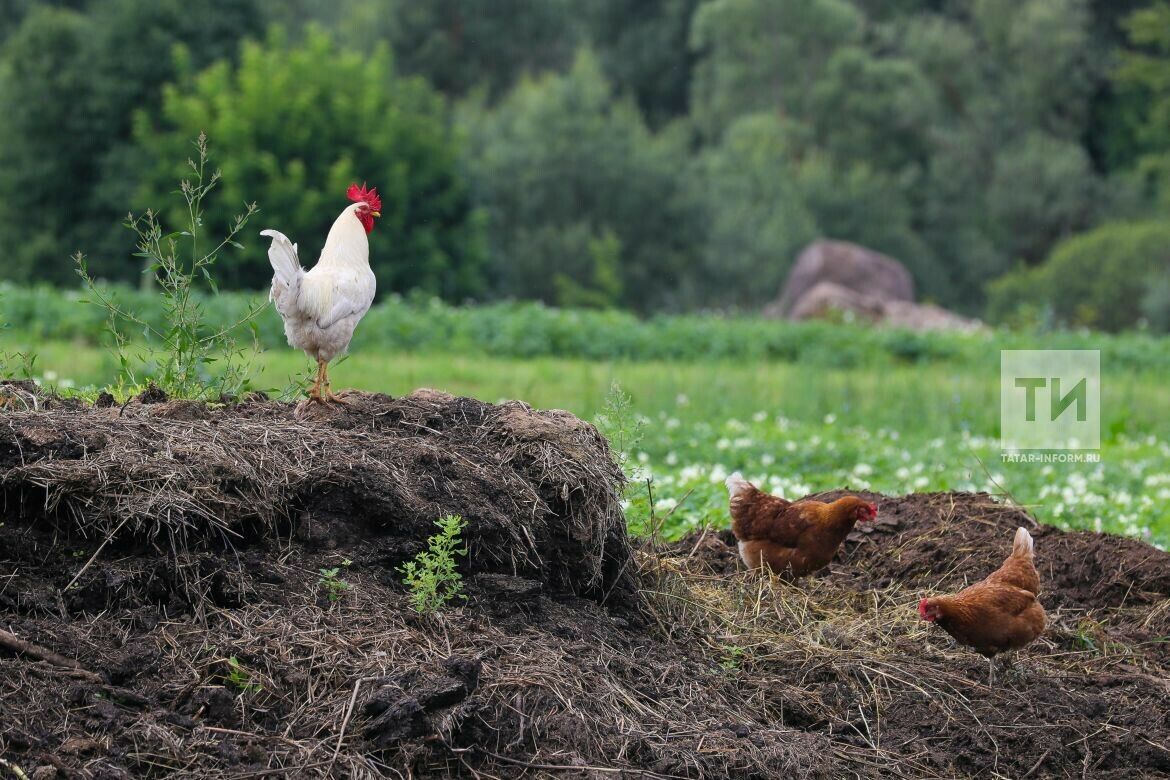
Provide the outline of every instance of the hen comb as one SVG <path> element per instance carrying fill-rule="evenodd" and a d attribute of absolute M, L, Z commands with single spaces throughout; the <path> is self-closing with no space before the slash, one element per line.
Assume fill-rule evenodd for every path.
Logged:
<path fill-rule="evenodd" d="M 347 197 L 350 201 L 357 202 L 364 202 L 369 206 L 372 211 L 381 211 L 382 203 L 375 187 L 367 189 L 364 183 L 360 186 L 355 183 L 350 185 L 347 191 Z"/>
<path fill-rule="evenodd" d="M 928 599 L 924 598 L 920 600 L 918 608 L 919 614 L 921 618 L 926 619 L 927 617 L 927 611 Z"/>

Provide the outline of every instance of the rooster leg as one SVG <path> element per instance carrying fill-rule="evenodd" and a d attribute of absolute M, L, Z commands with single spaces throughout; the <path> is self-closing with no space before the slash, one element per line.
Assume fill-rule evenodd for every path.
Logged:
<path fill-rule="evenodd" d="M 322 402 L 321 390 L 323 381 L 322 376 L 322 371 L 323 363 L 318 359 L 318 369 L 316 378 L 314 382 L 308 389 L 308 397 L 310 401 Z"/>
<path fill-rule="evenodd" d="M 989 686 L 993 691 L 995 686 L 994 682 L 995 678 L 995 660 L 994 656 L 988 656 L 989 666 Z"/>
<path fill-rule="evenodd" d="M 322 363 L 323 391 L 322 396 L 324 402 L 338 403 L 344 405 L 349 403 L 346 399 L 339 395 L 333 394 L 330 388 L 331 384 L 328 378 L 327 367 L 327 363 Z"/>

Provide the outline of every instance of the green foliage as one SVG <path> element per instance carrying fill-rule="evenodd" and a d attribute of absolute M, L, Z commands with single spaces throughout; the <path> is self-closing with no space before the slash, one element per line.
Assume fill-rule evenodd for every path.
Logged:
<path fill-rule="evenodd" d="M 650 125 L 659 128 L 670 120 L 686 115 L 694 56 L 688 46 L 692 17 L 702 0 L 593 0 L 580 6 L 587 18 L 592 44 L 597 51 L 609 80 L 632 94 Z"/>
<path fill-rule="evenodd" d="M 421 614 L 431 614 L 438 611 L 455 598 L 462 598 L 462 578 L 457 569 L 456 556 L 466 556 L 467 549 L 460 546 L 462 542 L 460 535 L 467 522 L 458 515 L 448 515 L 435 521 L 440 531 L 428 538 L 428 549 L 418 554 L 413 561 L 405 563 L 399 570 L 403 575 L 404 581 L 411 593 L 411 602 L 414 609 Z"/>
<path fill-rule="evenodd" d="M 1128 106 L 1138 152 L 1138 173 L 1155 191 L 1163 209 L 1170 205 L 1170 2 L 1160 0 L 1127 16 L 1124 23 L 1130 46 L 1121 54 L 1121 62 L 1116 74 L 1116 81 L 1122 93 L 1136 100 Z"/>
<path fill-rule="evenodd" d="M 36 354 L 31 351 L 12 351 L 5 349 L 0 349 L 0 379 L 11 379 L 32 378 L 34 366 L 36 359 Z M 10 330 L 12 325 L 0 318 L 0 333 Z"/>
<path fill-rule="evenodd" d="M 720 145 L 709 147 L 697 161 L 697 174 L 703 185 L 698 190 L 703 210 L 708 216 L 702 271 L 709 304 L 750 306 L 765 303 L 777 294 L 800 248 L 818 235 L 816 219 L 807 206 L 791 166 L 792 146 L 787 127 L 772 114 L 744 116 L 732 124 Z"/>
<path fill-rule="evenodd" d="M 1170 333 L 1170 269 L 1165 269 L 1154 274 L 1149 283 L 1148 288 L 1141 301 L 1141 313 L 1145 318 L 1151 330 L 1162 333 Z"/>
<path fill-rule="evenodd" d="M 623 311 L 550 308 L 538 303 L 507 303 L 455 307 L 432 298 L 391 298 L 374 305 L 355 334 L 352 351 L 355 358 L 380 360 L 381 354 L 435 355 L 440 362 L 456 354 L 524 361 L 552 358 L 595 362 L 600 365 L 651 362 L 671 371 L 670 365 L 714 361 L 720 364 L 782 363 L 836 370 L 863 367 L 883 368 L 937 364 L 998 370 L 998 350 L 1035 348 L 1037 333 L 1028 330 L 973 333 L 900 331 L 822 322 L 784 322 L 751 316 L 659 315 L 643 320 Z M 15 347 L 34 347 L 43 343 L 101 344 L 108 338 L 104 309 L 79 305 L 82 294 L 43 287 L 5 288 L 0 300 L 0 320 L 15 323 L 5 340 Z M 1056 349 L 1108 349 L 1112 366 L 1136 370 L 1170 372 L 1170 341 L 1142 333 L 1118 335 L 1058 331 L 1043 333 L 1044 346 Z M 234 322 L 266 299 L 263 295 L 193 293 L 208 322 Z M 157 329 L 166 326 L 161 295 L 105 286 L 101 292 Z M 250 323 L 261 346 L 268 350 L 287 349 L 280 318 L 263 316 Z M 290 352 L 290 368 L 279 377 L 281 383 L 302 369 L 303 359 Z M 532 385 L 515 387 L 516 397 L 530 397 L 544 380 L 532 379 Z M 105 377 L 69 371 L 64 375 L 91 383 Z M 409 381 L 430 383 L 430 366 Z M 129 348 L 143 338 L 140 332 L 127 331 Z M 251 327 L 235 334 L 240 339 L 252 336 Z"/>
<path fill-rule="evenodd" d="M 0 0 L 0 276 L 20 282 L 68 283 L 71 252 L 85 247 L 94 277 L 133 284 L 141 270 L 117 227 L 126 206 L 158 203 L 175 177 L 188 138 L 203 130 L 216 139 L 227 185 L 206 216 L 213 232 L 226 232 L 245 197 L 263 202 L 270 223 L 300 242 L 310 263 L 353 179 L 379 186 L 388 205 L 370 245 L 381 292 L 423 291 L 451 300 L 519 297 L 565 306 L 653 311 L 760 305 L 775 297 L 796 250 L 813 235 L 854 240 L 892 255 L 910 267 L 922 296 L 975 314 L 983 311 L 986 284 L 1018 264 L 1037 265 L 1063 240 L 1107 220 L 1156 218 L 1170 202 L 1170 5 L 1166 0 L 973 0 L 967 3 L 884 0 L 371 0 Z M 270 279 L 261 241 L 245 240 L 241 255 L 222 258 L 217 277 L 226 288 L 262 289 Z M 456 126 L 446 99 L 463 101 Z"/>
<path fill-rule="evenodd" d="M 582 50 L 569 73 L 525 80 L 494 109 L 466 106 L 461 120 L 470 139 L 468 162 L 479 198 L 489 214 L 492 274 L 499 294 L 553 302 L 583 302 L 576 290 L 589 290 L 591 304 L 615 304 L 645 310 L 666 305 L 677 288 L 669 281 L 686 270 L 692 246 L 687 229 L 692 225 L 681 199 L 684 165 L 672 139 L 652 137 L 633 103 L 615 98 L 594 54 Z"/>
<path fill-rule="evenodd" d="M 330 568 L 319 568 L 320 577 L 318 581 L 318 586 L 323 587 L 330 602 L 335 603 L 341 600 L 345 593 L 352 589 L 354 585 L 339 577 L 340 567 L 334 567 Z"/>
<path fill-rule="evenodd" d="M 496 0 L 486 3 L 481 0 L 431 0 L 427 2 L 397 0 L 391 3 L 376 3 L 366 12 L 387 20 L 387 37 L 404 72 L 421 75 L 445 94 L 461 95 L 482 84 L 492 95 L 499 95 L 516 82 L 521 73 L 563 68 L 569 64 L 581 38 L 577 9 L 571 0 Z"/>
<path fill-rule="evenodd" d="M 188 46 L 192 68 L 232 55 L 240 38 L 257 30 L 258 16 L 251 0 L 92 0 L 85 13 L 37 4 L 0 50 L 0 184 L 0 277 L 66 283 L 72 276 L 71 254 L 83 246 L 89 251 L 94 272 L 103 278 L 136 279 L 139 266 L 129 255 L 119 226 L 143 166 L 143 158 L 131 142 L 132 111 L 157 106 L 162 84 L 174 75 L 171 52 L 177 43 Z M 184 137 L 184 143 L 202 128 L 196 128 Z"/>
<path fill-rule="evenodd" d="M 1049 310 L 1059 324 L 1091 327 L 1114 331 L 1136 325 L 1143 312 L 1143 301 L 1150 301 L 1149 294 L 1170 270 L 1170 222 L 1108 223 L 1090 232 L 1068 239 L 1057 246 L 1044 264 L 1033 269 L 1018 270 L 991 284 L 990 315 L 995 319 L 1006 319 L 1023 307 Z"/>
<path fill-rule="evenodd" d="M 480 227 L 458 169 L 458 145 L 446 122 L 443 100 L 421 80 L 393 77 L 389 53 L 383 46 L 370 57 L 342 51 L 320 29 L 310 28 L 303 42 L 292 47 L 283 32 L 275 28 L 263 42 L 244 43 L 238 68 L 223 61 L 198 74 L 185 63 L 180 66 L 180 83 L 165 90 L 159 121 L 143 111 L 137 115 L 135 137 L 153 159 L 168 161 L 180 154 L 191 136 L 202 129 L 216 139 L 224 182 L 222 197 L 208 208 L 207 223 L 217 229 L 231 224 L 234 205 L 252 197 L 265 204 L 266 221 L 300 243 L 303 263 L 311 264 L 333 221 L 348 204 L 343 195 L 351 182 L 367 182 L 378 189 L 383 201 L 382 215 L 371 237 L 370 260 L 382 292 L 419 289 L 455 300 L 478 293 L 483 285 Z M 221 268 L 224 283 L 232 287 L 263 288 L 272 278 L 262 241 L 249 241 L 234 263 Z M 168 162 L 153 171 L 142 197 L 149 200 L 167 189 L 176 172 Z"/>
<path fill-rule="evenodd" d="M 988 191 L 989 215 L 1002 236 L 1000 242 L 1010 256 L 1038 263 L 1056 242 L 1091 223 L 1101 186 L 1091 171 L 1091 162 L 1080 144 L 1041 133 L 1033 133 L 1004 148 L 1001 152 Z"/>
<path fill-rule="evenodd" d="M 926 164 L 931 151 L 929 132 L 939 119 L 940 97 L 929 80 L 916 64 L 907 59 L 875 56 L 861 46 L 841 46 L 833 54 L 809 95 L 811 120 L 820 147 L 834 160 L 843 166 L 861 164 L 895 175 L 917 175 Z"/>
<path fill-rule="evenodd" d="M 691 44 L 700 57 L 692 84 L 692 105 L 695 122 L 708 138 L 717 138 L 738 115 L 776 109 L 784 115 L 800 119 L 808 117 L 808 96 L 838 47 L 860 41 L 865 18 L 848 0 L 714 0 L 701 5 L 694 16 Z"/>
<path fill-rule="evenodd" d="M 242 693 L 257 693 L 263 690 L 263 685 L 253 681 L 253 673 L 239 661 L 237 657 L 233 655 L 227 659 L 228 672 L 224 679 L 227 685 Z"/>
<path fill-rule="evenodd" d="M 645 419 L 634 412 L 632 399 L 621 387 L 615 380 L 607 393 L 602 411 L 594 421 L 609 443 L 611 452 L 617 462 L 626 472 L 627 476 L 631 475 L 631 455 L 638 447 L 644 436 Z"/>
<path fill-rule="evenodd" d="M 219 182 L 219 173 L 208 173 L 206 136 L 200 135 L 196 143 L 197 158 L 188 162 L 191 172 L 180 184 L 180 193 L 185 204 L 185 217 L 181 230 L 165 233 L 155 211 L 127 217 L 126 226 L 137 235 L 138 256 L 146 261 L 146 271 L 159 284 L 165 325 L 156 328 L 140 316 L 120 306 L 116 299 L 106 294 L 91 275 L 84 255 L 76 255 L 77 267 L 95 304 L 105 310 L 121 368 L 120 384 L 131 387 L 142 385 L 147 378 L 172 397 L 196 399 L 238 394 L 248 382 L 249 366 L 232 333 L 249 324 L 265 305 L 261 303 L 251 306 L 239 320 L 210 325 L 199 298 L 193 294 L 197 285 L 205 282 L 214 294 L 218 292 L 212 270 L 225 247 L 243 248 L 235 239 L 257 210 L 255 204 L 246 205 L 245 212 L 236 216 L 225 237 L 217 243 L 204 237 L 204 200 Z M 146 376 L 141 376 L 128 356 L 126 326 L 146 333 L 145 352 Z M 219 362 L 213 374 L 210 369 Z"/>

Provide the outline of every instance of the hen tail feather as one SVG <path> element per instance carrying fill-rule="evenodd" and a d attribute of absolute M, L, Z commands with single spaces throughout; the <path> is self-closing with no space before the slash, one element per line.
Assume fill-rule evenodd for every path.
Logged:
<path fill-rule="evenodd" d="M 752 487 L 751 483 L 747 482 L 741 473 L 737 471 L 725 479 L 725 483 L 729 491 L 730 498 L 735 498 Z"/>
<path fill-rule="evenodd" d="M 1034 554 L 1034 540 L 1028 531 L 1023 527 L 1019 527 L 1014 538 L 1012 554 L 1016 556 L 1023 556 L 1028 558 L 1032 558 Z"/>

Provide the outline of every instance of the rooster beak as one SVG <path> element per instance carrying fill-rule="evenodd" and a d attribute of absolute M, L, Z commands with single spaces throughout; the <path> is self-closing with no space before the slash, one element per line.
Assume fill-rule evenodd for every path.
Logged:
<path fill-rule="evenodd" d="M 373 211 L 372 210 L 371 215 L 375 217 L 380 217 L 381 215 L 379 211 Z"/>

